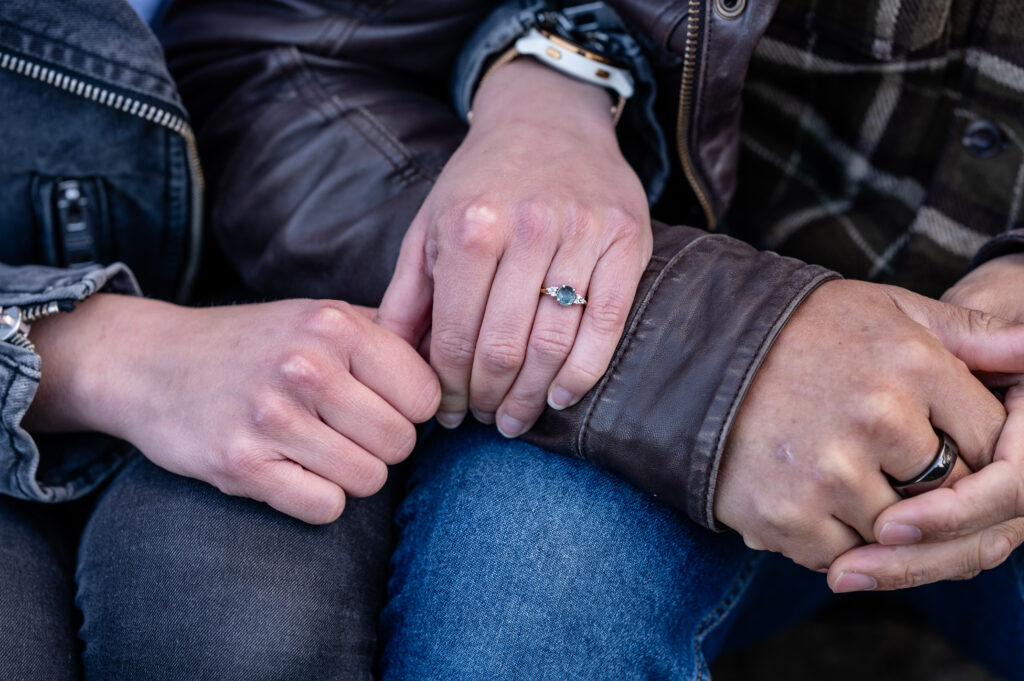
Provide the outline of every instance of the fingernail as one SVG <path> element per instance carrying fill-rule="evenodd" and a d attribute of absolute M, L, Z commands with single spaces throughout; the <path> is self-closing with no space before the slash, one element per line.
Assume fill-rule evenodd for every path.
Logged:
<path fill-rule="evenodd" d="M 832 587 L 833 592 L 838 593 L 844 593 L 874 590 L 877 586 L 876 580 L 870 576 L 854 572 L 842 572 Z"/>
<path fill-rule="evenodd" d="M 555 386 L 550 392 L 548 398 L 548 403 L 550 407 L 556 410 L 562 410 L 572 405 L 575 399 L 571 393 L 560 386 Z"/>
<path fill-rule="evenodd" d="M 495 423 L 495 414 L 491 412 L 487 412 L 479 411 L 475 409 L 471 409 L 472 412 L 476 420 L 484 424 L 490 425 Z"/>
<path fill-rule="evenodd" d="M 922 533 L 920 529 L 911 525 L 895 522 L 887 522 L 883 527 L 879 535 L 879 543 L 886 545 L 905 545 L 918 543 L 922 538 Z"/>
<path fill-rule="evenodd" d="M 497 428 L 502 435 L 508 438 L 515 438 L 522 434 L 526 429 L 524 423 L 504 413 L 497 421 Z"/>
<path fill-rule="evenodd" d="M 446 412 L 438 412 L 435 416 L 438 423 L 444 427 L 450 429 L 456 428 L 461 424 L 465 417 L 465 412 L 456 413 Z"/>

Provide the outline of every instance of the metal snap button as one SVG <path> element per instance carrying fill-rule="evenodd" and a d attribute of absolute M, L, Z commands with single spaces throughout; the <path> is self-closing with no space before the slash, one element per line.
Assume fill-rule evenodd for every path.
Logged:
<path fill-rule="evenodd" d="M 715 0 L 715 8 L 718 13 L 725 18 L 730 19 L 738 17 L 743 13 L 747 5 L 747 0 Z"/>
<path fill-rule="evenodd" d="M 997 124 L 989 120 L 976 120 L 966 127 L 962 140 L 962 144 L 969 153 L 979 158 L 991 158 L 1007 147 L 1009 143 L 1004 133 Z"/>

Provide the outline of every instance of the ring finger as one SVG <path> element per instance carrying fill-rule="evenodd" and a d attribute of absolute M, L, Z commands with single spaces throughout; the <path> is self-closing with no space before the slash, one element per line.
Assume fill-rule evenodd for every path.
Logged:
<path fill-rule="evenodd" d="M 498 430 L 508 437 L 516 437 L 527 431 L 541 414 L 546 403 L 548 389 L 573 348 L 583 315 L 584 306 L 579 304 L 564 305 L 551 296 L 540 294 L 538 286 L 537 293 L 541 300 L 533 299 L 536 315 L 526 348 L 526 355 L 522 368 L 497 411 Z M 578 295 L 586 297 L 596 256 L 589 259 L 586 253 L 575 253 L 571 257 L 564 247 L 555 256 L 543 282 L 542 287 L 571 285 Z"/>

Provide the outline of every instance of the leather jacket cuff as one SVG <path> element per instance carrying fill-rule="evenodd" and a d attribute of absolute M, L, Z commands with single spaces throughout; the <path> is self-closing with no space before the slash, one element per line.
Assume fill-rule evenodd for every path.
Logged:
<path fill-rule="evenodd" d="M 637 36 L 622 32 L 609 34 L 627 61 L 635 81 L 635 92 L 626 104 L 617 131 L 623 154 L 643 183 L 650 205 L 654 204 L 664 191 L 671 168 L 667 141 L 655 115 L 656 83 L 652 68 Z M 490 63 L 508 50 L 519 37 L 537 25 L 537 12 L 558 11 L 553 3 L 546 0 L 509 0 L 496 9 L 471 36 L 459 55 L 452 80 L 452 92 L 455 108 L 462 119 L 466 121 L 478 83 Z M 602 11 L 612 12 L 610 8 L 602 6 Z"/>
<path fill-rule="evenodd" d="M 104 435 L 82 434 L 31 436 L 21 423 L 35 395 L 41 376 L 41 362 L 39 356 L 28 349 L 0 342 L 0 389 L 4 390 L 0 410 L 0 494 L 38 502 L 63 502 L 88 494 L 109 477 L 134 450 L 129 444 Z M 141 293 L 134 277 L 125 265 L 119 263 L 107 267 L 95 266 L 77 269 L 62 269 L 39 266 L 14 267 L 0 264 L 0 306 L 28 306 L 56 301 L 81 301 L 100 291 L 133 295 Z"/>
<path fill-rule="evenodd" d="M 561 412 L 548 409 L 526 439 L 559 452 L 583 458 L 623 476 L 670 505 L 686 512 L 696 523 L 715 530 L 723 529 L 713 517 L 715 487 L 720 460 L 737 412 L 757 372 L 782 328 L 805 298 L 823 282 L 839 277 L 834 272 L 769 252 L 758 251 L 741 241 L 688 228 L 655 225 L 655 254 L 641 282 L 625 332 L 609 368 L 599 384 L 578 404 Z"/>

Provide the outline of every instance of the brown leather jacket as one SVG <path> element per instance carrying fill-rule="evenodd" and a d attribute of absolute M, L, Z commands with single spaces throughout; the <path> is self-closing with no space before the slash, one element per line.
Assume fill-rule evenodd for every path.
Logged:
<path fill-rule="evenodd" d="M 210 220 L 215 236 L 245 280 L 259 291 L 274 296 L 325 296 L 376 305 L 387 285 L 405 230 L 465 131 L 448 102 L 447 85 L 455 59 L 465 39 L 499 2 L 474 0 L 179 0 L 169 13 L 163 32 L 170 65 L 193 117 L 209 182 Z M 655 223 L 655 253 L 640 285 L 626 332 L 602 381 L 579 405 L 560 413 L 548 410 L 527 439 L 620 473 L 709 528 L 716 526 L 712 513 L 717 467 L 735 415 L 758 369 L 783 325 L 808 294 L 835 274 L 823 268 L 753 248 L 741 241 L 703 229 Z M 612 3 L 634 30 L 652 45 L 667 138 L 675 139 L 684 182 L 671 184 L 669 204 L 696 207 L 695 220 L 713 229 L 735 189 L 741 88 L 754 47 L 773 14 L 777 0 L 620 0 Z M 744 6 L 737 18 L 725 18 L 721 8 Z"/>

